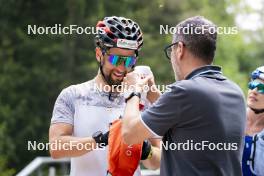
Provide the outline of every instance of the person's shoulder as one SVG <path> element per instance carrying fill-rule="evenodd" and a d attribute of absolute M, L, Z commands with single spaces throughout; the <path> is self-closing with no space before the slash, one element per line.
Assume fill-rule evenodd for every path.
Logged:
<path fill-rule="evenodd" d="M 171 89 L 172 91 L 170 92 L 181 92 L 181 94 L 183 94 L 191 98 L 195 98 L 207 95 L 210 93 L 205 85 L 200 81 L 195 79 L 190 79 L 192 80 L 184 80 L 178 81 L 173 84 L 172 83 Z"/>
<path fill-rule="evenodd" d="M 198 86 L 192 81 L 188 80 L 180 80 L 182 81 L 177 81 L 169 86 L 172 90 L 179 91 L 187 91 L 192 89 L 196 87 L 194 86 Z"/>
<path fill-rule="evenodd" d="M 84 94 L 93 90 L 94 89 L 95 89 L 93 85 L 94 85 L 94 84 L 93 80 L 90 80 L 82 83 L 71 85 L 65 88 L 61 91 L 61 94 L 71 96 L 76 96 L 80 94 Z"/>
<path fill-rule="evenodd" d="M 243 92 L 241 88 L 238 84 L 233 81 L 229 79 L 227 79 L 227 82 L 235 89 L 242 94 L 243 94 Z"/>
<path fill-rule="evenodd" d="M 88 92 L 92 90 L 95 90 L 96 89 L 95 85 L 96 85 L 94 80 L 91 80 L 81 83 L 70 86 L 70 88 L 71 86 L 73 90 L 74 89 L 79 92 Z"/>
<path fill-rule="evenodd" d="M 188 87 L 184 81 L 177 81 L 167 86 L 165 93 L 164 91 L 165 96 L 167 93 L 168 95 L 173 94 L 184 94 L 186 93 L 186 89 L 188 89 Z"/>
<path fill-rule="evenodd" d="M 226 89 L 227 89 L 235 95 L 237 96 L 235 97 L 240 97 L 240 98 L 245 100 L 245 96 L 243 91 L 239 85 L 237 83 L 230 79 L 226 77 L 225 84 Z"/>

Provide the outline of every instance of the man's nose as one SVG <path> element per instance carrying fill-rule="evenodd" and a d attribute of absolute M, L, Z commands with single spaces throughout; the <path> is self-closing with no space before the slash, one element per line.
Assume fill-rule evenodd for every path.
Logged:
<path fill-rule="evenodd" d="M 257 87 L 252 90 L 254 94 L 258 94 L 258 88 Z"/>
<path fill-rule="evenodd" d="M 117 69 L 119 70 L 117 71 L 124 72 L 126 71 L 125 62 L 124 60 L 120 65 L 118 65 Z"/>

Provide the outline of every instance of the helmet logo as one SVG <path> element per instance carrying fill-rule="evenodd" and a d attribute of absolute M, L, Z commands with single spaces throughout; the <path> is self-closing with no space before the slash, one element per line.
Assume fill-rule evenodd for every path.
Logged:
<path fill-rule="evenodd" d="M 138 45 L 137 41 L 128 40 L 124 39 L 117 39 L 117 47 L 121 48 L 125 48 L 129 49 L 136 50 L 138 49 Z"/>

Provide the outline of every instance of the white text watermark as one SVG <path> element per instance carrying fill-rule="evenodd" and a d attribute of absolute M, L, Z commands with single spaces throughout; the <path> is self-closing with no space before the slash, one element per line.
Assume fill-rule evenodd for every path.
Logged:
<path fill-rule="evenodd" d="M 216 33 L 222 35 L 220 34 L 227 35 L 234 35 L 238 34 L 238 27 L 235 26 L 231 27 L 217 27 L 205 25 L 197 26 L 190 25 L 182 27 L 171 27 L 168 25 L 160 25 L 160 29 L 159 32 L 161 35 L 164 34 L 172 34 L 170 35 L 177 34 L 206 34 L 204 33 L 214 34 Z"/>
<path fill-rule="evenodd" d="M 209 150 L 214 151 L 212 150 L 225 151 L 233 151 L 238 150 L 238 144 L 236 143 L 232 143 L 222 142 L 216 143 L 208 141 L 195 142 L 192 140 L 188 140 L 185 142 L 181 142 L 177 143 L 165 141 L 160 143 L 160 148 L 162 148 L 165 150 L 174 150 L 193 151 L 191 150 L 200 151 Z"/>
<path fill-rule="evenodd" d="M 95 27 L 91 27 L 87 26 L 86 27 L 80 26 L 73 24 L 68 26 L 64 26 L 61 24 L 55 24 L 52 26 L 47 26 L 29 25 L 27 27 L 27 34 L 30 35 L 46 35 L 50 34 L 55 35 L 62 35 L 60 34 L 66 35 L 79 34 L 77 35 L 85 34 L 89 35 L 92 34 L 94 34 L 92 35 L 102 33 L 104 32 Z"/>
<path fill-rule="evenodd" d="M 195 142 L 192 140 L 186 140 L 186 142 L 172 142 L 164 141 L 166 142 L 161 141 L 160 144 L 159 148 L 163 150 L 180 151 L 209 151 L 207 150 L 214 151 L 235 151 L 239 149 L 239 147 L 238 143 L 221 142 L 217 143 L 206 141 Z M 76 141 L 62 142 L 61 140 L 57 140 L 51 143 L 46 143 L 34 141 L 27 141 L 27 149 L 28 151 L 32 150 L 37 151 L 62 150 L 67 151 L 78 150 L 78 151 L 85 150 L 105 150 L 106 148 L 104 143 L 97 144 L 89 143 L 83 143 Z M 133 145 L 129 145 L 128 148 L 133 148 Z"/>

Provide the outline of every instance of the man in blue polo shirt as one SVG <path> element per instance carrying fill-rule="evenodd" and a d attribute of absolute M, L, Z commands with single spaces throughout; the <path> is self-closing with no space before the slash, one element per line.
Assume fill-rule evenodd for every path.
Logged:
<path fill-rule="evenodd" d="M 177 82 L 171 84 L 170 90 L 161 95 L 157 101 L 147 110 L 140 114 L 138 107 L 139 102 L 144 83 L 154 83 L 148 77 L 142 80 L 140 84 L 136 83 L 137 75 L 134 73 L 128 74 L 125 80 L 129 85 L 134 85 L 135 88 L 126 100 L 126 107 L 123 120 L 122 135 L 126 143 L 131 144 L 140 142 L 155 135 L 162 136 L 162 149 L 161 172 L 161 176 L 184 175 L 191 176 L 195 175 L 210 176 L 218 175 L 225 176 L 236 176 L 241 175 L 241 160 L 243 135 L 245 127 L 246 113 L 246 107 L 242 91 L 237 85 L 222 75 L 221 68 L 217 66 L 213 66 L 217 38 L 216 27 L 212 22 L 200 16 L 196 16 L 183 21 L 176 26 L 177 31 L 173 36 L 172 44 L 165 48 L 166 54 L 170 60 L 174 71 Z"/>

